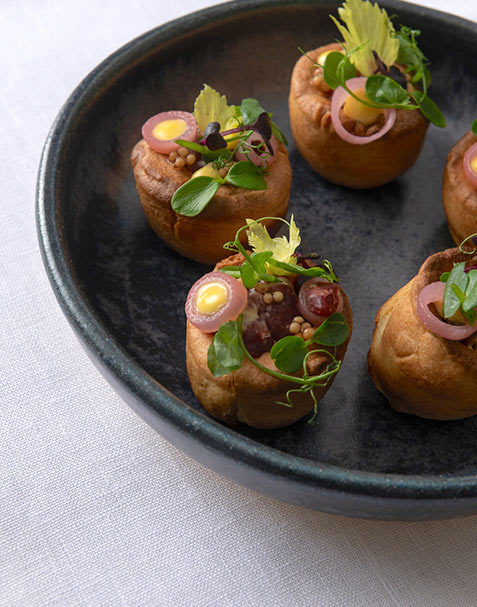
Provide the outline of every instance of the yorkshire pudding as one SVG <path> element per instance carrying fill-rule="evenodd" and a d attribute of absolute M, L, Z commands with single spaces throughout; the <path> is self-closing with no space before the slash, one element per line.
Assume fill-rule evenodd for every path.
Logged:
<path fill-rule="evenodd" d="M 368 357 L 369 373 L 376 386 L 388 399 L 392 407 L 398 411 L 438 420 L 449 420 L 465 418 L 477 414 L 477 352 L 459 341 L 446 340 L 427 330 L 418 318 L 417 305 L 419 294 L 426 285 L 439 280 L 441 274 L 452 269 L 454 263 L 463 262 L 476 263 L 476 258 L 471 259 L 456 249 L 449 249 L 430 256 L 413 279 L 393 295 L 380 309 L 376 317 L 374 333 Z"/>
<path fill-rule="evenodd" d="M 413 165 L 419 154 L 425 138 L 428 122 L 419 110 L 397 110 L 395 123 L 391 130 L 377 140 L 361 145 L 350 144 L 337 135 L 331 119 L 331 97 L 333 91 L 324 85 L 318 86 L 312 81 L 313 65 L 309 58 L 302 56 L 293 69 L 289 99 L 290 124 L 295 142 L 299 151 L 312 168 L 324 178 L 334 183 L 356 189 L 373 188 L 384 184 L 396 178 Z M 308 54 L 315 61 L 323 52 L 341 50 L 341 45 L 334 43 L 311 50 Z"/>
<path fill-rule="evenodd" d="M 223 184 L 206 208 L 198 216 L 188 217 L 177 214 L 171 207 L 171 200 L 175 191 L 190 178 L 191 172 L 186 168 L 178 168 L 173 166 L 166 155 L 154 152 L 144 139 L 136 144 L 132 151 L 131 160 L 138 194 L 147 219 L 153 230 L 164 240 L 167 245 L 185 257 L 207 264 L 215 263 L 222 258 L 224 253 L 223 244 L 234 239 L 237 230 L 245 224 L 247 218 L 256 219 L 266 216 L 284 217 L 287 213 L 291 181 L 291 172 L 287 151 L 283 145 L 279 144 L 276 158 L 265 177 L 268 189 L 257 191 L 245 189 Z M 265 224 L 272 233 L 276 222 L 265 220 Z"/>
<path fill-rule="evenodd" d="M 470 131 L 454 145 L 450 151 L 444 173 L 442 194 L 444 210 L 447 218 L 449 230 L 454 242 L 458 245 L 468 236 L 477 232 L 477 189 L 469 183 L 464 174 L 463 161 L 464 154 L 473 144 L 477 143 L 477 136 Z"/>
<path fill-rule="evenodd" d="M 224 376 L 216 377 L 211 374 L 207 365 L 207 354 L 214 335 L 202 332 L 187 320 L 186 347 L 186 363 L 192 390 L 205 409 L 214 417 L 230 426 L 234 426 L 241 422 L 253 427 L 263 429 L 271 429 L 283 427 L 292 424 L 314 409 L 314 405 L 310 395 L 297 392 L 292 395 L 293 407 L 287 407 L 276 402 L 286 400 L 286 392 L 297 385 L 273 377 L 261 371 L 246 358 L 241 368 Z M 350 332 L 347 341 L 336 348 L 335 356 L 340 359 L 344 358 L 351 335 L 352 325 L 352 313 L 346 294 L 341 289 L 344 305 L 343 314 L 350 328 Z M 256 360 L 270 369 L 277 370 L 268 352 L 260 355 Z M 216 265 L 215 269 L 240 263 L 240 256 L 235 255 L 223 260 Z M 333 375 L 326 386 L 314 390 L 317 400 L 321 400 L 333 382 L 335 375 Z M 323 356 L 322 360 L 315 360 L 316 365 L 315 374 L 320 365 L 329 363 L 329 357 Z M 319 346 L 320 348 L 335 352 L 335 348 L 326 348 Z"/>

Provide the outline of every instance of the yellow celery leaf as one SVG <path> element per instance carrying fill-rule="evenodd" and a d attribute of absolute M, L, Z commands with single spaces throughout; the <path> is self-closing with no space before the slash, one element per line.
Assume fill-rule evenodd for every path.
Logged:
<path fill-rule="evenodd" d="M 361 47 L 350 55 L 350 60 L 365 77 L 372 75 L 376 69 L 376 63 L 371 51 L 375 51 L 388 68 L 394 64 L 397 58 L 399 50 L 399 39 L 394 36 L 394 27 L 385 10 L 367 0 L 345 0 L 342 7 L 338 8 L 338 13 L 345 26 L 341 25 L 332 15 L 331 17 L 344 39 L 344 46 L 349 53 L 359 47 Z"/>
<path fill-rule="evenodd" d="M 207 84 L 204 84 L 203 88 L 196 100 L 194 106 L 194 116 L 198 125 L 201 134 L 203 134 L 207 125 L 211 122 L 219 122 L 221 130 L 226 130 L 237 126 L 237 122 L 235 118 L 235 106 L 231 106 L 227 104 L 226 96 L 219 93 Z"/>
<path fill-rule="evenodd" d="M 283 236 L 272 238 L 265 227 L 260 223 L 255 222 L 250 219 L 246 219 L 247 223 L 250 227 L 247 231 L 248 241 L 251 248 L 257 253 L 268 251 L 272 252 L 275 260 L 286 263 L 294 263 L 295 259 L 293 255 L 301 241 L 299 230 L 295 223 L 292 215 L 289 228 L 289 238 Z M 287 274 L 286 270 L 278 270 L 274 269 L 273 274 Z"/>

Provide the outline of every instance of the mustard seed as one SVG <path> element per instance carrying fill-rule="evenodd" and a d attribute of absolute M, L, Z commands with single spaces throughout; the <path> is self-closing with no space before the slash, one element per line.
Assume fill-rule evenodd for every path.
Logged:
<path fill-rule="evenodd" d="M 289 327 L 289 330 L 291 334 L 298 334 L 300 331 L 300 324 L 296 322 L 292 322 Z"/>

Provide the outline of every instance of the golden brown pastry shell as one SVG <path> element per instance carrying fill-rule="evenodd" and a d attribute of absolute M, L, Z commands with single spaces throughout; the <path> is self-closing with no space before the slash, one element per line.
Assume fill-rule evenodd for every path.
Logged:
<path fill-rule="evenodd" d="M 477 143 L 477 137 L 470 131 L 460 139 L 449 152 L 443 178 L 443 186 L 442 191 L 444 208 L 450 233 L 454 241 L 458 245 L 468 236 L 477 232 L 477 189 L 469 183 L 464 173 L 463 160 L 465 153 L 473 144 Z"/>
<path fill-rule="evenodd" d="M 207 365 L 207 353 L 214 334 L 204 333 L 187 321 L 186 342 L 186 361 L 191 387 L 201 404 L 212 416 L 229 425 L 234 426 L 241 422 L 256 428 L 267 429 L 279 428 L 292 424 L 313 410 L 313 402 L 309 394 L 294 393 L 291 398 L 294 404 L 292 408 L 281 405 L 275 401 L 286 401 L 286 392 L 291 388 L 300 386 L 273 377 L 261 371 L 246 358 L 241 368 L 221 377 L 213 377 Z M 350 327 L 350 333 L 347 341 L 336 348 L 336 357 L 342 360 L 345 355 L 351 335 L 352 327 L 352 314 L 348 299 L 342 289 L 344 305 L 343 313 Z M 239 264 L 244 260 L 239 254 L 223 260 L 217 264 L 216 269 L 229 265 Z M 277 370 L 268 352 L 256 358 L 258 362 L 271 369 Z M 326 387 L 314 389 L 317 400 L 321 400 L 333 382 L 337 374 L 334 374 Z M 323 348 L 333 352 L 335 348 Z"/>
<path fill-rule="evenodd" d="M 458 249 L 449 249 L 430 256 L 424 263 L 416 276 L 389 299 L 380 309 L 376 317 L 374 333 L 368 357 L 370 375 L 377 387 L 388 399 L 392 407 L 398 411 L 438 420 L 449 420 L 465 418 L 477 414 L 477 353 L 458 341 L 446 340 L 427 330 L 420 321 L 417 314 L 417 305 L 419 294 L 425 286 L 438 280 L 442 272 L 450 271 L 455 263 L 463 261 L 471 262 L 470 256 L 460 253 Z"/>
<path fill-rule="evenodd" d="M 175 191 L 190 178 L 190 171 L 186 168 L 174 167 L 166 155 L 160 154 L 151 149 L 145 140 L 140 140 L 133 149 L 131 159 L 138 195 L 150 226 L 165 242 L 168 246 L 184 256 L 203 263 L 212 264 L 223 258 L 224 253 L 223 244 L 234 239 L 237 230 L 245 224 L 247 218 L 256 219 L 267 216 L 278 217 L 285 217 L 287 212 L 291 182 L 291 170 L 286 149 L 279 143 L 277 157 L 269 169 L 269 174 L 265 176 L 267 190 L 254 191 L 227 185 L 221 186 L 208 206 L 197 217 L 186 217 L 175 213 L 171 206 L 171 200 Z M 264 223 L 271 232 L 278 227 L 277 222 L 269 221 Z"/>
<path fill-rule="evenodd" d="M 395 123 L 392 129 L 381 138 L 370 143 L 359 145 L 350 144 L 337 135 L 331 120 L 331 98 L 311 83 L 310 73 L 313 63 L 303 55 L 293 69 L 289 99 L 290 124 L 297 148 L 312 168 L 324 178 L 334 183 L 356 189 L 371 188 L 382 185 L 398 177 L 414 164 L 421 150 L 429 123 L 419 110 L 397 110 Z M 309 56 L 316 60 L 321 53 L 330 50 L 339 50 L 343 48 L 335 42 L 310 51 Z"/>

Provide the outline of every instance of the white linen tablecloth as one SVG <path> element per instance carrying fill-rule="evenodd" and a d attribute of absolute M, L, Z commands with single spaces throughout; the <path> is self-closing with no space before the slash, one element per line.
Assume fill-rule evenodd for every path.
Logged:
<path fill-rule="evenodd" d="M 211 4 L 208 0 L 101 0 L 16 0 L 0 2 L 0 50 L 1 74 L 0 115 L 0 319 L 0 607 L 146 606 L 197 607 L 382 606 L 477 606 L 477 517 L 439 522 L 395 523 L 345 519 L 277 502 L 219 477 L 179 452 L 140 420 L 114 392 L 90 362 L 68 326 L 52 293 L 40 258 L 34 220 L 34 188 L 42 144 L 58 110 L 79 81 L 106 56 L 137 35 L 161 23 Z M 477 21 L 477 3 L 430 0 L 421 4 L 455 12 Z"/>

